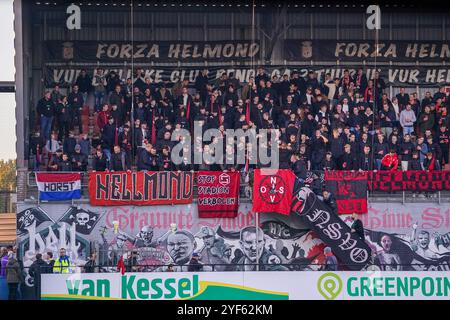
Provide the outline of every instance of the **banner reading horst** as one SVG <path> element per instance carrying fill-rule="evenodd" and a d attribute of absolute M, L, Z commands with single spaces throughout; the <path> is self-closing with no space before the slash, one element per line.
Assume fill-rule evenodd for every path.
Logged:
<path fill-rule="evenodd" d="M 185 204 L 192 203 L 193 197 L 193 172 L 160 172 L 144 171 L 134 172 L 129 171 L 125 172 L 89 172 L 89 196 L 91 205 L 124 205 L 128 204 L 137 205 Z"/>
<path fill-rule="evenodd" d="M 338 213 L 342 214 L 363 213 L 367 213 L 367 172 L 337 171 L 325 171 L 325 178 L 327 189 L 335 196 L 338 207 Z"/>
<path fill-rule="evenodd" d="M 253 212 L 266 213 L 270 213 L 272 212 L 289 215 L 290 211 L 291 201 L 296 177 L 290 169 L 281 169 L 277 170 L 269 169 L 256 169 L 254 173 L 253 200 Z"/>
<path fill-rule="evenodd" d="M 222 172 L 200 171 L 197 174 L 198 206 L 199 218 L 210 218 L 221 217 L 232 218 L 237 216 L 239 204 L 238 197 L 239 199 L 240 176 L 239 172 Z"/>
<path fill-rule="evenodd" d="M 77 199 L 81 198 L 81 177 L 80 173 L 35 173 L 36 180 L 39 192 L 39 200 L 56 201 L 60 201 L 64 200 Z"/>

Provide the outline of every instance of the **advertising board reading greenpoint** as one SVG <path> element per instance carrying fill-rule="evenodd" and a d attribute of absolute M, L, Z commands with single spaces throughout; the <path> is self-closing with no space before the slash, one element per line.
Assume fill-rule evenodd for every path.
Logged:
<path fill-rule="evenodd" d="M 450 300 L 450 273 L 420 272 L 381 272 L 377 271 L 353 272 L 213 272 L 193 273 L 189 272 L 171 273 L 127 273 L 123 275 L 117 273 L 89 274 L 85 273 L 69 274 L 44 274 L 41 289 L 41 299 L 101 299 L 160 300 L 175 299 L 218 300 L 337 300 L 343 299 L 347 300 L 378 299 L 388 300 L 411 299 Z"/>

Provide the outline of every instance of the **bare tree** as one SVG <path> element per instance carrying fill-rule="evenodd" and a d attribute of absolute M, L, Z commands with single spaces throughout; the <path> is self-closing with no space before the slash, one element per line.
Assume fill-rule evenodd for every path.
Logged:
<path fill-rule="evenodd" d="M 286 24 L 287 18 L 287 5 L 283 5 L 273 10 L 274 8 L 265 11 L 262 15 L 262 26 L 257 29 L 267 38 L 265 50 L 265 55 L 264 59 L 267 61 L 270 61 L 273 51 L 276 45 L 280 39 L 291 26 L 291 24 Z"/>

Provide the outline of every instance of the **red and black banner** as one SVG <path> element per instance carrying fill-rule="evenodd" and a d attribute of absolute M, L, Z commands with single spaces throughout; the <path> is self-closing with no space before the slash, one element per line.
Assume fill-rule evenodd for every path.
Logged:
<path fill-rule="evenodd" d="M 256 169 L 254 173 L 253 200 L 253 212 L 266 213 L 277 213 L 289 215 L 290 211 L 291 201 L 296 177 L 290 169 Z"/>
<path fill-rule="evenodd" d="M 431 191 L 450 190 L 450 171 L 379 171 L 375 172 L 368 172 L 369 176 L 368 183 L 369 190 L 374 191 L 384 191 L 388 192 L 395 191 Z"/>
<path fill-rule="evenodd" d="M 90 204 L 100 206 L 123 205 L 156 205 L 185 204 L 192 203 L 193 199 L 193 184 L 194 173 L 190 172 L 175 172 L 163 171 L 159 172 L 145 171 L 134 172 L 129 171 L 125 172 L 89 172 L 89 190 Z"/>
<path fill-rule="evenodd" d="M 335 196 L 338 207 L 338 213 L 342 214 L 363 213 L 367 213 L 367 172 L 351 171 L 325 171 L 326 188 Z"/>
<path fill-rule="evenodd" d="M 238 215 L 239 199 L 240 177 L 239 172 L 227 172 L 199 171 L 197 174 L 197 192 L 198 196 L 197 201 L 199 217 L 202 218 L 217 218 L 215 217 L 233 218 Z"/>

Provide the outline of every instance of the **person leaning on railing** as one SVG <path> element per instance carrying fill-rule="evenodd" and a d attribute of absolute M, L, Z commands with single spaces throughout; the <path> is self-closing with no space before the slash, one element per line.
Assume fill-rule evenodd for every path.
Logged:
<path fill-rule="evenodd" d="M 55 259 L 55 261 L 53 267 L 53 273 L 57 274 L 61 273 L 69 273 L 70 271 L 70 258 L 66 255 L 66 251 L 65 247 L 60 249 L 60 254 L 59 258 Z"/>

